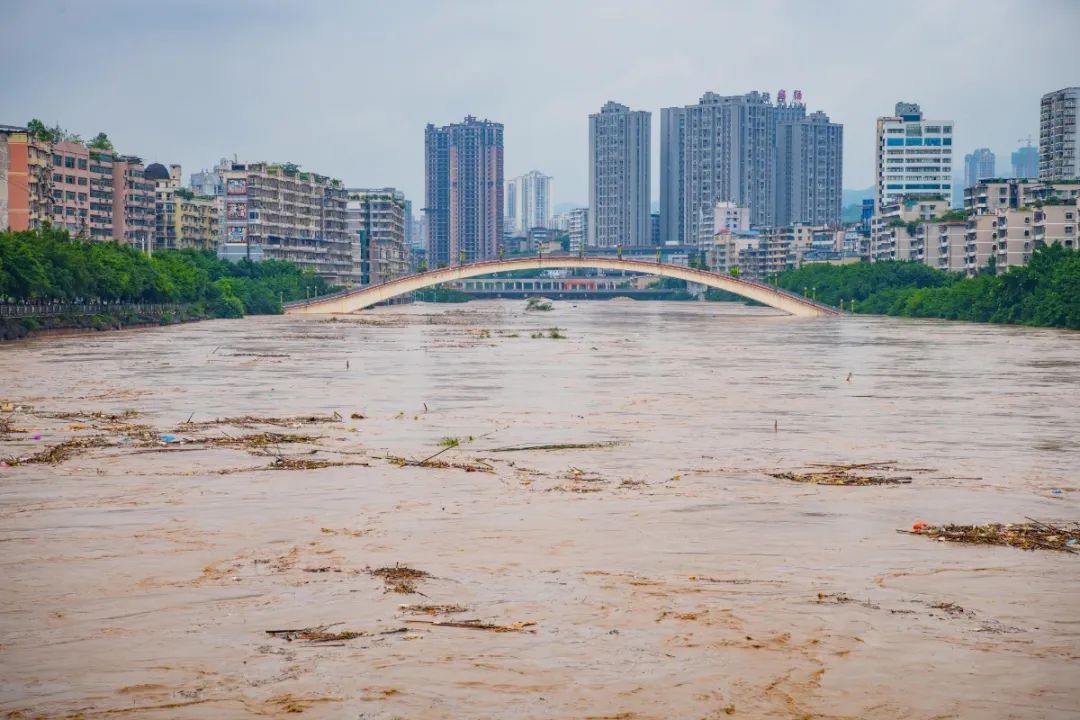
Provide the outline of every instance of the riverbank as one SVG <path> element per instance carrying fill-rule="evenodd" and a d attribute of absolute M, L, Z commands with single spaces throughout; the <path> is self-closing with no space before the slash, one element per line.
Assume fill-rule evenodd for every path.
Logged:
<path fill-rule="evenodd" d="M 1080 650 L 1074 598 L 1080 593 L 1079 559 L 1068 552 L 948 543 L 900 532 L 917 525 L 1080 520 L 1077 335 L 1053 330 L 882 318 L 799 319 L 733 303 L 555 303 L 549 312 L 529 313 L 520 300 L 459 306 L 420 304 L 378 308 L 354 317 L 269 316 L 196 323 L 160 332 L 97 335 L 1 348 L 3 430 L 0 475 L 4 582 L 0 587 L 0 717 L 288 718 L 621 717 L 636 720 L 725 717 L 905 718 L 909 717 L 1072 718 L 1080 700 L 1071 669 Z M 805 477 L 835 471 L 818 465 L 868 465 L 838 472 L 895 480 L 855 485 L 814 484 Z"/>
<path fill-rule="evenodd" d="M 174 306 L 155 310 L 120 309 L 90 314 L 84 313 L 70 313 L 40 316 L 18 317 L 0 317 L 0 342 L 7 342 L 35 337 L 48 336 L 56 337 L 73 334 L 169 325 L 193 322 L 209 318 L 203 309 L 195 306 Z"/>
<path fill-rule="evenodd" d="M 858 313 L 990 323 L 1080 329 L 1080 252 L 1056 243 L 1049 247 L 1035 247 L 1027 264 L 998 273 L 992 265 L 973 278 L 941 271 L 919 263 L 895 261 L 841 265 L 812 264 L 778 274 L 775 279 L 777 285 L 790 291 L 807 294 L 822 302 Z"/>

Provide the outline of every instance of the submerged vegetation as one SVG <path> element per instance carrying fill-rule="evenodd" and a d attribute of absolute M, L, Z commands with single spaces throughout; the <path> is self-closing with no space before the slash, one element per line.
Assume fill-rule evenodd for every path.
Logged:
<path fill-rule="evenodd" d="M 863 313 L 1080 329 L 1080 253 L 1056 244 L 1035 249 L 1028 264 L 999 273 L 991 266 L 978 276 L 968 278 L 913 262 L 858 263 L 841 266 L 816 264 L 779 274 L 777 284 L 783 288 L 802 293 L 812 289 L 818 301 Z"/>
<path fill-rule="evenodd" d="M 448 288 L 440 286 L 436 286 L 417 290 L 414 297 L 416 301 L 438 303 L 463 303 L 468 302 L 471 298 L 467 293 L 453 288 Z"/>

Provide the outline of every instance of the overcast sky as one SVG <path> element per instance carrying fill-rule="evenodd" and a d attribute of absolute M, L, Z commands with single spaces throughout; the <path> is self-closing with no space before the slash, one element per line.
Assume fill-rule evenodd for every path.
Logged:
<path fill-rule="evenodd" d="M 423 1 L 249 0 L 0 0 L 6 30 L 0 50 L 0 124 L 23 124 L 33 116 L 89 137 L 104 129 L 120 151 L 162 163 L 181 162 L 186 175 L 234 153 L 242 160 L 294 161 L 309 170 L 341 178 L 350 186 L 396 186 L 423 205 L 423 134 L 425 123 L 448 124 L 470 114 L 504 123 L 506 178 L 534 169 L 553 175 L 555 202 L 587 202 L 587 117 L 609 99 L 653 113 L 653 197 L 658 197 L 659 108 L 694 103 L 705 90 L 726 94 L 801 88 L 809 110 L 822 110 L 845 126 L 845 189 L 872 185 L 874 121 L 901 99 L 920 103 L 929 118 L 955 120 L 958 154 L 986 145 L 998 153 L 998 169 L 1005 172 L 1020 138 L 1038 134 L 1039 97 L 1049 91 L 1080 83 L 1080 0 L 909 0 L 901 4 L 866 1 L 668 0 Z"/>

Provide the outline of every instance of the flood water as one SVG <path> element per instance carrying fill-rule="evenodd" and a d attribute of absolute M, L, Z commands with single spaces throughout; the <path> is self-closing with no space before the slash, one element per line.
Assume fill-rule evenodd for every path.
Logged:
<path fill-rule="evenodd" d="M 0 398 L 24 408 L 9 417 L 24 432 L 1 436 L 0 457 L 26 455 L 66 439 L 100 434 L 95 422 L 56 418 L 54 413 L 138 411 L 132 420 L 183 440 L 270 431 L 319 436 L 316 440 L 255 450 L 179 443 L 157 449 L 120 438 L 58 463 L 0 468 L 0 714 L 9 718 L 240 718 L 294 715 L 316 718 L 1080 718 L 1080 557 L 1066 553 L 944 543 L 895 531 L 920 520 L 933 524 L 1080 520 L 1080 334 L 1051 330 L 876 318 L 794 319 L 764 308 L 712 303 L 556 302 L 554 311 L 527 313 L 521 300 L 379 308 L 332 322 L 320 317 L 267 317 L 31 341 L 0 346 Z M 768 475 L 824 463 L 887 463 L 910 484 L 860 487 L 809 486 Z M 188 433 L 177 425 L 228 416 L 297 416 L 335 412 L 344 420 L 295 428 L 215 426 Z M 399 565 L 431 573 L 409 594 L 392 591 L 371 569 Z M 335 642 L 288 641 L 265 631 L 323 626 L 362 634 Z M 355 463 L 318 469 L 274 469 L 278 456 Z M 422 460 L 439 452 L 450 467 L 399 466 L 390 457 Z M 453 615 L 409 611 L 405 605 L 460 605 Z M 509 450 L 516 446 L 591 443 L 592 448 Z M 507 632 L 434 623 L 474 619 Z"/>

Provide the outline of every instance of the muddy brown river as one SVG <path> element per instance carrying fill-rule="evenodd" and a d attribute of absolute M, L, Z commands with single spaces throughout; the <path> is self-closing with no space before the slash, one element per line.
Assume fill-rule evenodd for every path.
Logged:
<path fill-rule="evenodd" d="M 901 532 L 915 524 L 1080 521 L 1080 334 L 1053 330 L 875 318 L 793 319 L 767 309 L 717 303 L 557 302 L 552 312 L 526 312 L 520 300 L 388 307 L 340 318 L 272 317 L 34 340 L 0 346 L 0 401 L 13 404 L 1 442 L 0 530 L 0 716 L 7 718 L 493 718 L 1080 718 L 1080 555 L 949 543 Z M 850 487 L 799 483 L 775 474 L 813 470 L 821 464 L 870 465 L 859 472 L 896 482 Z M 25 461 L 72 439 L 62 457 Z"/>

